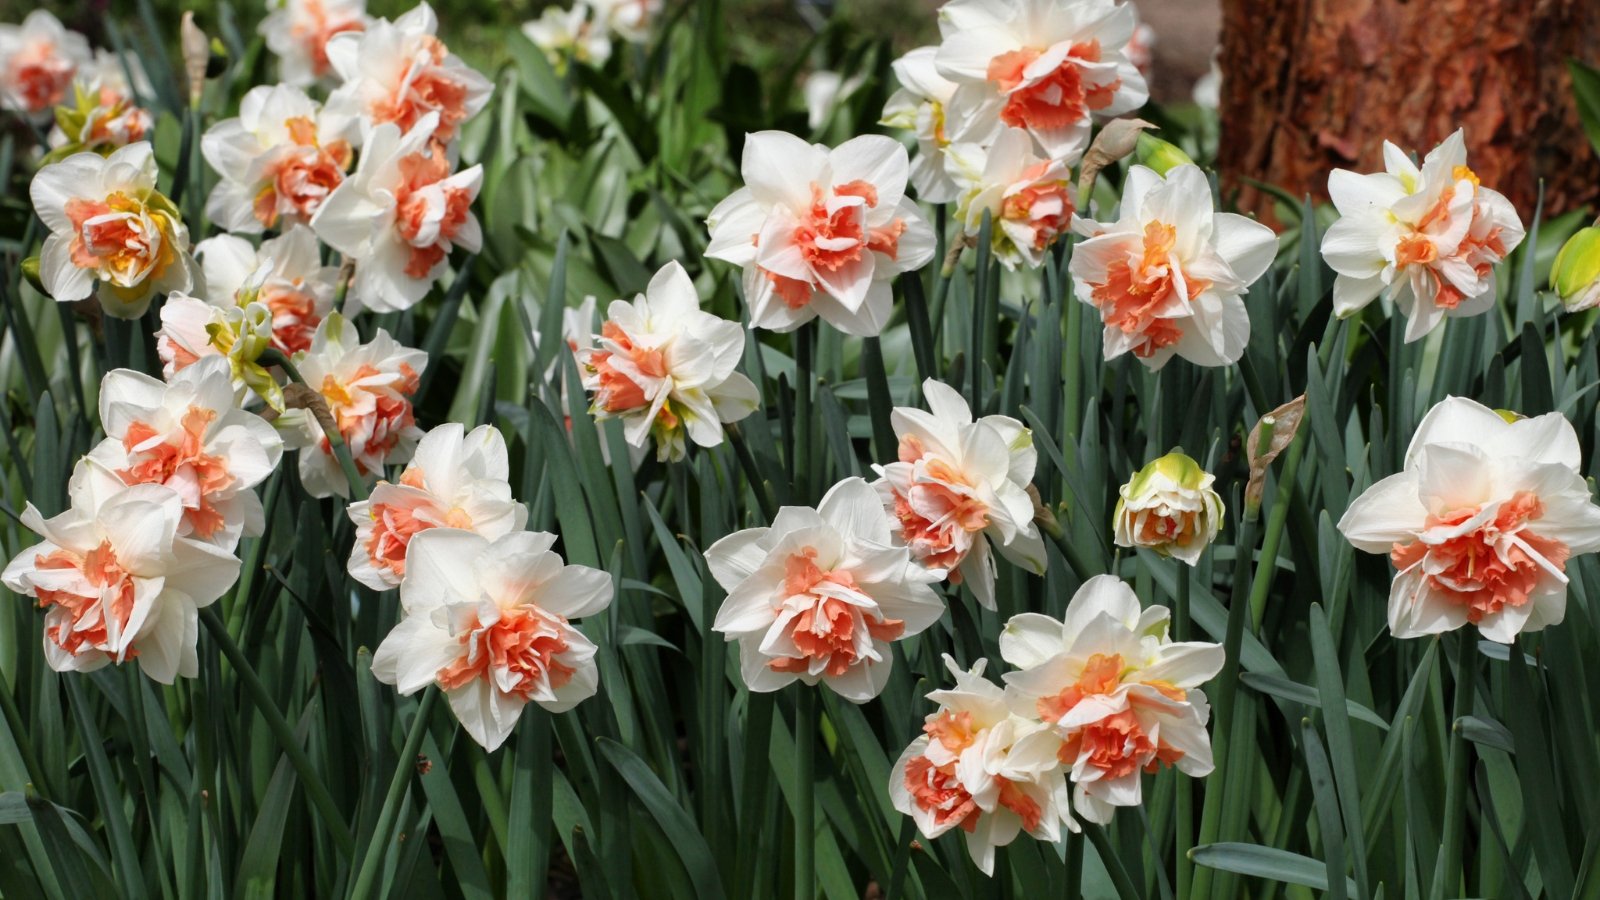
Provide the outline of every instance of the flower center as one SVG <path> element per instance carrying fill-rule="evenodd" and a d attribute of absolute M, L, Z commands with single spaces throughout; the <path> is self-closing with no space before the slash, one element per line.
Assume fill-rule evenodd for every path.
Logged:
<path fill-rule="evenodd" d="M 950 583 L 959 584 L 963 578 L 957 568 L 970 550 L 974 541 L 972 536 L 988 527 L 988 506 L 971 493 L 971 481 L 946 461 L 928 454 L 915 436 L 902 437 L 899 447 L 899 460 L 913 465 L 911 484 L 907 490 L 894 490 L 894 514 L 899 523 L 902 537 L 916 558 L 930 566 L 948 570 Z"/>
<path fill-rule="evenodd" d="M 1176 241 L 1176 227 L 1160 222 L 1149 222 L 1145 227 L 1141 242 L 1129 247 L 1129 253 L 1109 264 L 1105 283 L 1092 286 L 1092 299 L 1099 305 L 1106 325 L 1141 339 L 1132 351 L 1139 357 L 1148 357 L 1160 348 L 1175 344 L 1182 336 L 1181 329 L 1168 319 L 1159 316 L 1174 300 L 1184 303 L 1208 289 L 1209 282 L 1197 280 L 1179 285 L 1181 274 L 1172 252 Z"/>
<path fill-rule="evenodd" d="M 447 255 L 451 242 L 466 224 L 472 200 L 470 191 L 443 183 L 450 177 L 450 165 L 439 145 L 434 142 L 427 153 L 409 154 L 398 161 L 402 181 L 396 189 L 396 229 L 411 247 L 405 271 L 410 278 L 425 279 Z"/>
<path fill-rule="evenodd" d="M 945 827 L 957 825 L 971 834 L 976 828 L 979 811 L 973 798 L 956 777 L 954 763 L 936 766 L 924 756 L 918 756 L 908 762 L 905 775 L 905 786 L 919 808 L 932 813 L 936 824 Z"/>
<path fill-rule="evenodd" d="M 362 364 L 344 382 L 331 374 L 324 377 L 319 391 L 327 402 L 343 438 L 349 446 L 357 468 L 361 474 L 370 474 L 382 466 L 383 461 L 414 423 L 413 409 L 407 397 L 416 391 L 419 381 L 417 373 L 407 364 L 401 363 L 397 377 L 385 378 L 383 373 L 370 364 Z M 331 446 L 325 435 L 320 444 L 323 452 L 332 455 Z M 368 385 L 361 383 L 370 379 L 382 382 Z"/>
<path fill-rule="evenodd" d="M 1090 657 L 1076 680 L 1056 695 L 1041 698 L 1036 701 L 1036 708 L 1041 718 L 1049 723 L 1056 723 L 1087 696 L 1112 694 L 1121 683 L 1124 661 L 1120 654 L 1105 655 L 1096 653 Z"/>
<path fill-rule="evenodd" d="M 880 614 L 863 612 L 862 607 L 828 594 L 844 591 L 860 594 L 851 573 L 831 570 L 825 571 L 816 565 L 816 548 L 807 548 L 785 562 L 784 604 L 798 611 L 789 622 L 791 642 L 802 655 L 798 658 L 780 657 L 769 662 L 770 668 L 782 672 L 825 674 L 830 677 L 842 676 L 858 659 L 857 643 L 863 630 L 871 639 L 889 641 L 897 639 L 904 631 L 904 621 L 883 618 Z"/>
<path fill-rule="evenodd" d="M 1536 495 L 1523 490 L 1499 505 L 1493 518 L 1462 534 L 1450 534 L 1479 516 L 1481 508 L 1470 507 L 1427 520 L 1427 531 L 1416 541 L 1394 544 L 1390 559 L 1402 573 L 1420 565 L 1428 586 L 1453 602 L 1466 607 L 1469 621 L 1476 623 L 1508 606 L 1521 607 L 1546 573 L 1564 580 L 1564 567 L 1571 550 L 1562 542 L 1526 531 L 1528 523 L 1542 517 L 1545 508 Z"/>
<path fill-rule="evenodd" d="M 989 63 L 987 77 L 1006 98 L 999 117 L 1010 127 L 1049 130 L 1071 127 L 1089 117 L 1090 112 L 1108 107 L 1121 84 L 1120 78 L 1101 84 L 1087 82 L 1079 63 L 1099 63 L 1101 53 L 1098 41 L 1072 44 L 1055 69 L 1040 72 L 1035 64 L 1046 52 L 1032 48 L 1025 48 L 996 55 Z"/>
<path fill-rule="evenodd" d="M 1042 184 L 1034 184 L 1005 198 L 1002 204 L 1001 217 L 1034 228 L 1033 250 L 1043 250 L 1055 241 L 1057 237 L 1069 229 L 1074 208 L 1066 181 L 1053 181 Z M 1049 163 L 1038 163 L 1023 173 L 1022 180 L 1035 181 L 1044 175 Z"/>
<path fill-rule="evenodd" d="M 56 589 L 36 588 L 39 606 L 51 609 L 45 631 L 48 638 L 73 656 L 90 649 L 110 652 L 125 630 L 133 609 L 135 592 L 132 576 L 123 569 L 108 541 L 82 555 L 61 548 L 35 558 L 35 567 L 53 577 L 41 578 L 62 585 Z M 122 658 L 133 658 L 138 652 L 130 647 Z"/>
<path fill-rule="evenodd" d="M 618 368 L 615 359 L 619 356 L 630 364 L 627 368 L 646 378 L 662 379 L 668 376 L 664 347 L 646 348 L 635 345 L 628 334 L 616 323 L 607 320 L 602 326 L 602 337 L 613 346 L 615 350 L 597 350 L 589 355 L 587 367 L 598 376 L 599 384 L 595 401 L 600 408 L 612 413 L 622 413 L 650 405 L 650 399 L 636 377 L 627 370 Z M 664 405 L 662 412 L 671 416 Z"/>
<path fill-rule="evenodd" d="M 326 74 L 330 64 L 326 49 L 328 40 L 337 33 L 348 31 L 362 31 L 365 25 L 357 18 L 330 20 L 320 0 L 305 0 L 302 6 L 302 18 L 291 25 L 291 34 L 302 44 L 311 60 L 314 75 L 319 78 Z"/>
<path fill-rule="evenodd" d="M 447 142 L 454 136 L 457 126 L 467 118 L 466 101 L 468 88 L 442 67 L 447 55 L 446 46 L 433 35 L 423 35 L 412 53 L 412 58 L 388 97 L 375 102 L 371 112 L 375 124 L 394 121 L 404 133 L 429 112 L 438 112 L 440 116 L 434 139 Z"/>
<path fill-rule="evenodd" d="M 441 688 L 448 691 L 468 686 L 476 679 L 483 678 L 503 693 L 529 699 L 546 683 L 551 690 L 560 688 L 572 678 L 576 670 L 559 659 L 570 648 L 564 634 L 566 619 L 535 608 L 521 607 L 501 611 L 495 622 L 485 625 L 474 615 L 465 634 L 461 636 L 461 656 L 437 672 L 436 679 Z"/>
<path fill-rule="evenodd" d="M 36 41 L 21 50 L 13 59 L 7 80 L 20 95 L 29 112 L 37 112 L 59 104 L 69 89 L 76 67 L 68 60 L 57 54 L 53 43 L 46 41 Z"/>
<path fill-rule="evenodd" d="M 1154 740 L 1143 729 L 1133 709 L 1129 708 L 1091 723 L 1076 731 L 1064 741 L 1058 756 L 1066 764 L 1086 757 L 1087 764 L 1103 771 L 1105 778 L 1116 779 L 1129 775 L 1141 768 L 1153 773 L 1161 763 L 1171 765 L 1183 756 L 1182 752 Z"/>
<path fill-rule="evenodd" d="M 291 282 L 272 283 L 263 287 L 256 299 L 267 307 L 272 317 L 272 343 L 275 348 L 289 356 L 309 348 L 321 318 L 316 312 L 315 298 L 297 278 Z"/>
<path fill-rule="evenodd" d="M 343 182 L 346 170 L 353 159 L 353 151 L 347 141 L 337 140 L 324 147 L 318 144 L 315 122 L 306 117 L 295 117 L 285 121 L 292 145 L 274 150 L 276 158 L 265 167 L 262 186 L 254 198 L 252 209 L 253 215 L 266 228 L 276 228 L 281 215 L 289 215 L 307 222 L 315 215 L 328 195 Z"/>
<path fill-rule="evenodd" d="M 218 415 L 215 410 L 192 406 L 182 416 L 179 430 L 174 433 L 162 433 L 144 421 L 133 421 L 122 438 L 130 466 L 116 473 L 129 485 L 147 483 L 162 484 L 174 489 L 183 500 L 185 518 L 195 534 L 208 539 L 224 526 L 224 517 L 214 504 L 215 495 L 236 483 L 225 459 L 205 452 L 206 430 Z"/>
<path fill-rule="evenodd" d="M 147 277 L 159 277 L 166 267 L 176 260 L 176 253 L 170 241 L 163 239 L 170 227 L 167 216 L 120 192 L 114 192 L 101 201 L 73 197 L 65 203 L 65 212 L 73 227 L 73 238 L 69 249 L 71 261 L 80 268 L 97 270 L 101 278 L 119 287 L 131 287 L 140 283 Z"/>

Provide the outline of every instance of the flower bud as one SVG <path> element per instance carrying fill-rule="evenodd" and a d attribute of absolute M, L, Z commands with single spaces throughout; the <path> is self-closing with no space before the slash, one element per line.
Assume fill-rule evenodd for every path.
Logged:
<path fill-rule="evenodd" d="M 1223 512 L 1221 497 L 1212 489 L 1215 477 L 1203 470 L 1195 460 L 1180 452 L 1174 452 L 1150 462 L 1120 489 L 1113 522 L 1116 544 L 1125 547 L 1144 547 L 1195 566 L 1202 551 L 1217 536 Z"/>
<path fill-rule="evenodd" d="M 1582 229 L 1573 235 L 1558 253 L 1550 273 L 1550 282 L 1568 311 L 1576 312 L 1600 305 L 1600 227 L 1591 226 Z"/>
<path fill-rule="evenodd" d="M 1153 170 L 1164 177 L 1169 170 L 1179 165 L 1194 164 L 1194 160 L 1176 145 L 1156 137 L 1146 132 L 1141 132 L 1137 138 L 1136 157 L 1139 163 Z"/>

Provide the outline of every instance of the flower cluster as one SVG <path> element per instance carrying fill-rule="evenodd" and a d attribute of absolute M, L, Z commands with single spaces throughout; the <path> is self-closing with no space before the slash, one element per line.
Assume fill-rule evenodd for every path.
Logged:
<path fill-rule="evenodd" d="M 929 839 L 960 826 L 974 862 L 990 873 L 995 847 L 1008 844 L 1024 831 L 1041 840 L 1056 841 L 1061 824 L 1077 831 L 1072 812 L 1091 823 L 1109 823 L 1116 808 L 1142 804 L 1142 775 L 1165 765 L 1199 778 L 1213 769 L 1207 726 L 1210 708 L 1199 686 L 1219 673 L 1224 660 L 1220 644 L 1174 641 L 1168 635 L 1168 610 L 1160 606 L 1141 607 L 1133 589 L 1109 574 L 1091 579 L 1072 597 L 1062 621 L 1031 612 L 1009 619 L 1000 637 L 1001 656 L 1014 670 L 1004 674 L 1004 690 L 983 677 L 984 660 L 965 673 L 946 657 L 957 687 L 928 694 L 939 708 L 926 718 L 923 731 L 894 765 L 889 788 L 896 809 L 911 816 Z"/>
<path fill-rule="evenodd" d="M 91 62 L 78 68 L 72 87 L 71 104 L 62 103 L 55 111 L 55 124 L 47 138 L 52 151 L 47 158 L 62 158 L 73 153 L 84 151 L 106 152 L 144 139 L 153 127 L 152 115 L 139 104 L 139 97 L 149 97 L 153 91 L 138 57 L 131 54 L 113 54 L 100 48 Z"/>
<path fill-rule="evenodd" d="M 35 599 L 46 612 L 43 644 L 46 660 L 57 671 L 87 671 L 135 659 L 148 676 L 164 683 L 197 674 L 198 609 L 216 601 L 236 581 L 241 563 L 233 553 L 242 535 L 259 534 L 264 520 L 255 489 L 277 465 L 283 444 L 269 424 L 236 408 L 229 369 L 215 358 L 184 370 L 168 384 L 127 369 L 107 372 L 100 389 L 100 417 L 107 437 L 77 464 L 68 487 L 70 508 L 48 519 L 29 502 L 21 522 L 43 540 L 15 555 L 0 578 L 9 590 Z"/>

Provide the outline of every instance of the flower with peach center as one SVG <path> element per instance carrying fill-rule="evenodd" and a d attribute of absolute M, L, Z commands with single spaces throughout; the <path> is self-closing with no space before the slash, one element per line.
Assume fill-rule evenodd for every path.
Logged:
<path fill-rule="evenodd" d="M 156 190 L 157 166 L 150 143 L 140 142 L 119 148 L 105 158 L 95 153 L 77 153 L 40 169 L 29 187 L 34 209 L 49 231 L 39 257 L 39 277 L 46 291 L 58 302 L 72 302 L 96 295 L 107 314 L 119 318 L 136 318 L 144 313 L 156 293 L 191 291 L 199 275 L 190 251 L 189 234 L 172 202 Z"/>
<path fill-rule="evenodd" d="M 1011 270 L 1020 265 L 1037 269 L 1052 246 L 1071 229 L 1074 209 L 1070 169 L 1062 162 L 1038 158 L 1027 135 L 1015 129 L 1007 129 L 988 147 L 970 143 L 954 143 L 945 152 L 945 165 L 950 178 L 958 187 L 956 215 L 969 239 L 979 237 L 986 213 L 991 221 L 991 247 L 996 259 Z"/>
<path fill-rule="evenodd" d="M 268 13 L 257 28 L 268 49 L 278 57 L 279 81 L 295 87 L 307 88 L 332 75 L 327 49 L 328 42 L 335 34 L 364 31 L 369 20 L 365 10 L 365 0 L 267 0 Z"/>
<path fill-rule="evenodd" d="M 632 301 L 614 300 L 593 348 L 576 351 L 584 388 L 592 394 L 591 412 L 599 419 L 621 418 L 628 443 L 641 448 L 653 436 L 661 461 L 683 459 L 687 439 L 702 447 L 718 446 L 723 440 L 723 424 L 741 420 L 759 405 L 759 393 L 748 377 L 735 370 L 744 349 L 743 333 L 738 324 L 701 311 L 696 289 L 681 265 L 673 261 L 656 273 L 644 292 Z"/>
<path fill-rule="evenodd" d="M 831 150 L 782 132 L 768 131 L 746 135 L 741 167 L 745 186 L 719 203 L 706 219 L 712 238 L 705 255 L 743 267 L 744 294 L 752 326 L 788 332 L 819 316 L 848 335 L 875 336 L 882 332 L 892 311 L 892 279 L 927 264 L 934 252 L 934 232 L 913 201 L 904 196 L 910 166 L 905 148 L 891 138 L 875 134 L 854 138 Z"/>
<path fill-rule="evenodd" d="M 1496 301 L 1496 266 L 1521 243 L 1525 232 L 1515 209 L 1503 195 L 1482 185 L 1467 163 L 1464 133 L 1459 129 L 1426 156 L 1420 169 L 1393 143 L 1384 142 L 1385 173 L 1362 174 L 1336 168 L 1329 177 L 1329 194 L 1341 216 L 1326 232 L 1321 247 L 1324 260 L 1337 274 L 1334 287 L 1334 311 L 1341 316 L 1353 315 L 1383 294 L 1408 316 L 1404 339 L 1415 342 L 1448 318 L 1474 316 L 1492 309 Z"/>
<path fill-rule="evenodd" d="M 1214 765 L 1206 726 L 1210 710 L 1200 686 L 1219 672 L 1225 659 L 1220 644 L 1172 641 L 1168 635 L 1169 610 L 1157 605 L 1142 610 L 1133 589 L 1113 575 L 1101 575 L 1088 580 L 1072 598 L 1062 621 L 1032 612 L 1010 618 L 1000 636 L 1000 653 L 1016 670 L 1004 676 L 1014 713 L 1046 722 L 1056 738 L 1056 754 L 1075 785 L 1074 804 L 1078 814 L 1090 822 L 1108 823 L 1116 807 L 1142 804 L 1141 776 L 1167 764 L 1194 778 L 1209 774 Z"/>
<path fill-rule="evenodd" d="M 154 124 L 149 112 L 137 105 L 137 95 L 130 81 L 130 74 L 143 96 L 151 96 L 152 89 L 137 56 L 113 54 L 99 49 L 91 63 L 80 68 L 72 86 L 71 103 L 64 102 L 55 110 L 55 124 L 47 139 L 51 149 L 44 161 L 52 162 L 77 152 L 92 151 L 107 153 L 116 148 L 145 139 Z"/>
<path fill-rule="evenodd" d="M 207 200 L 206 214 L 228 232 L 255 233 L 309 223 L 330 195 L 343 182 L 354 155 L 350 141 L 352 123 L 329 112 L 296 87 L 282 84 L 252 88 L 241 100 L 238 117 L 222 120 L 207 130 L 200 143 L 203 156 L 221 178 Z"/>
<path fill-rule="evenodd" d="M 415 535 L 409 545 L 405 575 L 399 587 L 402 618 L 373 654 L 372 675 L 407 696 L 434 683 L 444 692 L 464 729 L 489 752 L 498 748 L 511 733 L 525 704 L 532 701 L 552 713 L 564 712 L 597 692 L 596 646 L 569 621 L 598 613 L 610 604 L 613 592 L 611 577 L 602 570 L 567 564 L 551 549 L 556 536 L 540 532 L 513 531 L 494 540 L 470 531 L 440 526 Z"/>
<path fill-rule="evenodd" d="M 907 547 L 915 560 L 955 584 L 966 583 L 983 607 L 995 609 L 995 568 L 990 545 L 991 541 L 1007 559 L 1035 574 L 1043 574 L 1047 559 L 1041 534 L 1034 521 L 1035 505 L 1028 491 L 1037 459 L 1030 430 L 1011 417 L 993 415 L 974 420 L 968 403 L 955 389 L 930 378 L 922 384 L 929 410 L 896 406 L 890 420 L 899 441 L 899 460 L 873 469 L 881 476 L 874 484 L 892 521 L 895 539 Z"/>
<path fill-rule="evenodd" d="M 1600 550 L 1600 512 L 1581 473 L 1580 447 L 1574 427 L 1558 412 L 1525 419 L 1501 413 L 1464 398 L 1450 397 L 1433 407 L 1418 426 L 1400 472 L 1378 481 L 1353 501 L 1337 527 L 1358 550 L 1388 554 L 1397 571 L 1389 599 L 1388 622 L 1393 636 L 1405 638 L 1441 633 L 1472 623 L 1486 639 L 1509 644 L 1519 635 L 1562 622 L 1567 604 L 1567 565 L 1571 557 Z"/>
<path fill-rule="evenodd" d="M 115 473 L 87 457 L 79 462 L 69 483 L 70 509 L 47 520 L 30 502 L 19 520 L 43 540 L 18 552 L 0 575 L 0 582 L 17 594 L 33 598 L 45 612 L 43 643 L 45 661 L 56 671 L 91 671 L 135 658 L 145 675 L 163 683 L 197 675 L 198 609 L 214 602 L 236 581 L 241 563 L 230 552 L 212 543 L 180 536 L 185 502 L 178 492 L 158 483 L 128 485 Z"/>
<path fill-rule="evenodd" d="M 311 229 L 297 224 L 279 236 L 261 242 L 259 249 L 243 238 L 226 234 L 204 240 L 195 248 L 205 276 L 208 297 L 215 305 L 244 307 L 258 302 L 271 313 L 272 346 L 288 357 L 309 348 L 316 329 L 333 308 L 339 269 L 321 264 L 321 247 Z"/>
<path fill-rule="evenodd" d="M 927 697 L 940 707 L 925 719 L 923 733 L 909 745 L 890 771 L 889 793 L 896 810 L 912 817 L 922 835 L 932 840 L 957 827 L 964 832 L 970 857 L 985 874 L 992 874 L 996 847 L 1008 845 L 1022 832 L 1051 843 L 1058 841 L 1062 822 L 1075 832 L 1079 828 L 1070 815 L 1068 789 L 1055 753 L 1061 741 L 1039 720 L 1012 714 L 1004 691 L 983 676 L 987 660 L 979 659 L 970 671 L 962 671 L 948 654 L 943 658 L 957 685 L 953 688 L 932 691 Z"/>
<path fill-rule="evenodd" d="M 402 346 L 380 327 L 370 342 L 360 344 L 360 336 L 344 316 L 333 312 L 320 325 L 309 348 L 293 360 L 305 384 L 320 395 L 353 459 L 358 474 L 369 477 L 381 472 L 384 465 L 408 462 L 423 432 L 415 424 L 411 400 L 428 360 L 425 352 Z M 286 446 L 299 449 L 299 472 L 303 484 L 312 497 L 348 496 L 349 486 L 324 432 L 308 409 L 294 409 L 277 418 L 276 423 L 285 433 Z"/>
<path fill-rule="evenodd" d="M 329 96 L 328 107 L 353 119 L 361 119 L 368 140 L 374 127 L 391 123 L 401 132 L 409 132 L 431 116 L 427 137 L 446 145 L 453 141 L 461 124 L 479 112 L 487 104 L 494 85 L 455 55 L 436 36 L 438 20 L 429 3 L 423 2 L 391 22 L 381 18 L 370 21 L 365 30 L 340 32 L 326 41 L 326 52 L 332 68 L 343 83 Z"/>
<path fill-rule="evenodd" d="M 349 302 L 380 312 L 404 311 L 419 302 L 443 273 L 449 253 L 457 246 L 475 253 L 483 245 L 479 221 L 470 210 L 482 184 L 482 167 L 478 165 L 452 173 L 450 158 L 431 136 L 435 116 L 430 114 L 404 135 L 392 124 L 379 125 L 369 133 L 356 171 L 328 197 L 311 224 L 321 239 L 357 263 L 348 294 Z"/>
<path fill-rule="evenodd" d="M 19 25 L 0 24 L 0 105 L 36 120 L 47 120 L 52 109 L 65 101 L 79 68 L 91 64 L 92 58 L 87 40 L 83 35 L 65 28 L 55 16 L 43 9 L 33 9 Z"/>
<path fill-rule="evenodd" d="M 1175 557 L 1192 566 L 1197 564 L 1203 551 L 1217 537 L 1223 514 L 1223 502 L 1213 487 L 1215 477 L 1202 469 L 1196 461 L 1179 451 L 1174 451 L 1149 463 L 1121 488 L 1113 516 L 1115 541 L 1118 546 L 1150 549 L 1164 556 Z"/>
<path fill-rule="evenodd" d="M 1164 177 L 1141 165 L 1130 167 L 1122 194 L 1119 219 L 1107 224 L 1078 219 L 1073 226 L 1089 238 L 1075 248 L 1070 265 L 1077 299 L 1098 309 L 1104 322 L 1104 357 L 1108 361 L 1131 351 L 1148 369 L 1160 369 L 1174 354 L 1202 366 L 1229 366 L 1240 358 L 1249 337 L 1250 317 L 1240 295 L 1269 268 L 1277 251 L 1277 236 L 1269 228 L 1243 216 L 1213 211 L 1211 190 L 1206 176 L 1194 165 L 1175 165 Z"/>
<path fill-rule="evenodd" d="M 1024 130 L 1038 145 L 1044 157 L 1070 165 L 1087 149 L 1093 119 L 1119 116 L 1143 106 L 1149 94 L 1144 77 L 1124 53 L 1138 23 L 1132 5 L 1111 0 L 950 0 L 939 11 L 942 40 L 936 60 L 940 73 L 960 86 L 950 102 L 952 114 L 961 119 L 998 120 L 1008 127 Z"/>
<path fill-rule="evenodd" d="M 528 509 L 513 499 L 508 481 L 509 465 L 504 437 L 494 426 L 482 425 L 467 433 L 460 423 L 445 423 L 425 434 L 396 484 L 380 480 L 367 500 L 349 505 L 347 512 L 357 531 L 347 568 L 353 579 L 377 591 L 398 587 L 405 574 L 408 547 L 415 536 L 432 528 L 458 528 L 494 540 L 525 527 Z"/>
<path fill-rule="evenodd" d="M 278 466 L 284 444 L 274 428 L 263 419 L 236 407 L 231 368 L 223 358 L 212 356 L 182 370 L 168 383 L 128 369 L 111 370 L 102 381 L 98 407 L 106 437 L 88 456 L 129 484 L 164 484 L 181 498 L 183 510 L 177 533 L 233 550 L 241 536 L 259 536 L 265 524 L 261 503 L 254 490 Z"/>
<path fill-rule="evenodd" d="M 993 134 L 969 134 L 969 123 L 949 121 L 948 106 L 957 86 L 939 74 L 935 62 L 937 47 L 928 46 L 915 49 L 894 61 L 892 67 L 900 88 L 888 98 L 879 124 L 914 132 L 917 142 L 917 153 L 911 163 L 909 176 L 920 200 L 932 203 L 944 203 L 957 199 L 958 187 L 946 172 L 944 152 L 954 139 L 987 143 L 993 139 Z M 997 121 L 989 131 L 998 130 Z"/>
<path fill-rule="evenodd" d="M 939 618 L 945 607 L 929 584 L 940 576 L 913 563 L 906 548 L 892 545 L 891 522 L 876 492 L 861 478 L 849 478 L 832 487 L 816 509 L 782 506 L 769 527 L 747 529 L 724 537 L 704 552 L 712 574 L 727 593 L 712 628 L 739 643 L 741 672 L 751 691 L 772 692 L 798 679 L 811 686 L 821 681 L 850 702 L 863 703 L 879 694 L 887 682 L 893 658 L 889 642 L 923 631 Z"/>

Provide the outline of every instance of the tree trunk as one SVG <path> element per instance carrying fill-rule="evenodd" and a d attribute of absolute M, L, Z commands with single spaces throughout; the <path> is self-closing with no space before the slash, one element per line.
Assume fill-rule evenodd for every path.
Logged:
<path fill-rule="evenodd" d="M 1485 184 L 1505 193 L 1526 220 L 1532 216 L 1543 179 L 1546 215 L 1577 209 L 1600 198 L 1600 166 L 1581 126 L 1566 61 L 1574 56 L 1592 63 L 1600 52 L 1600 4 L 1592 0 L 1223 0 L 1220 168 L 1227 188 L 1238 191 L 1238 204 L 1270 220 L 1273 197 L 1250 186 L 1251 179 L 1325 200 L 1328 173 L 1335 168 L 1382 171 L 1381 146 L 1385 139 L 1421 156 L 1459 127 L 1465 128 L 1470 164 Z"/>

